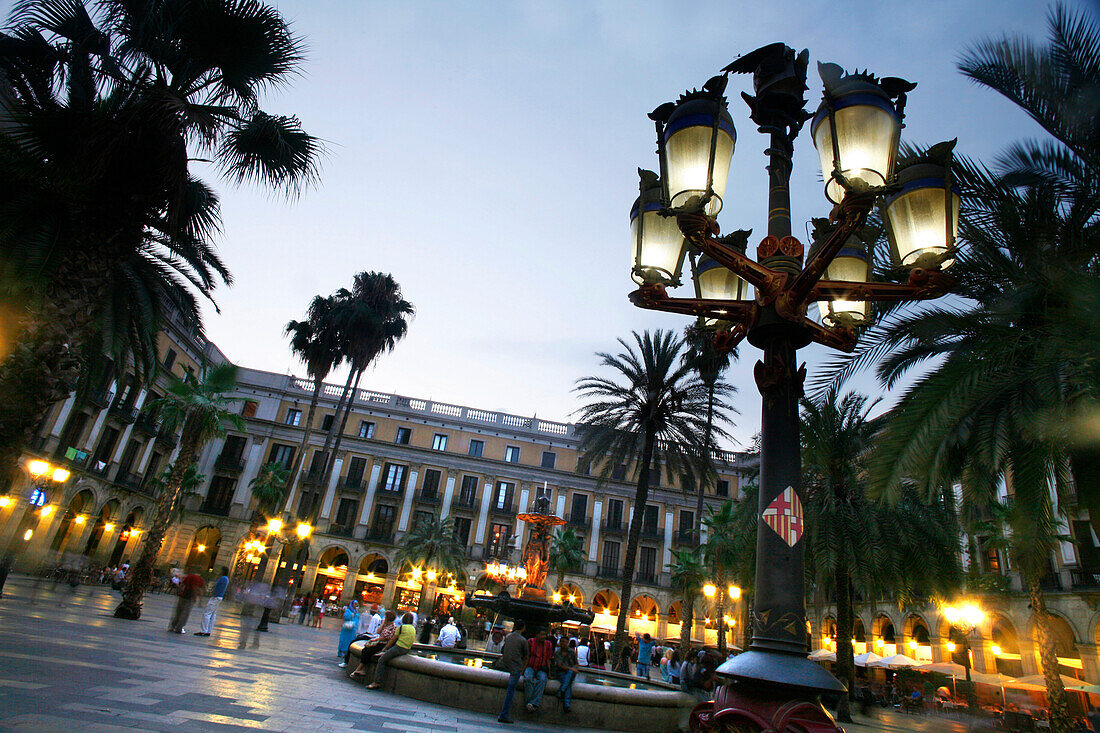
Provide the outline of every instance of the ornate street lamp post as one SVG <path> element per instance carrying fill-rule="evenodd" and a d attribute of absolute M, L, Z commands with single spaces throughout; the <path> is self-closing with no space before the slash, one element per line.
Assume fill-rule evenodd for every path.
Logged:
<path fill-rule="evenodd" d="M 256 631 L 261 632 L 269 631 L 268 625 L 270 620 L 272 605 L 278 601 L 276 592 L 282 582 L 282 572 L 284 567 L 288 569 L 298 543 L 306 540 L 312 532 L 312 527 L 308 523 L 299 522 L 292 533 L 289 532 L 289 526 L 276 517 L 268 521 L 267 530 L 271 539 L 281 545 L 289 545 L 291 552 L 286 562 L 280 562 L 275 571 L 270 588 L 271 596 L 263 612 Z M 281 614 L 281 609 L 285 607 L 285 597 L 278 600 Z M 283 536 L 285 528 L 287 536 Z M 287 595 L 292 591 L 288 590 Z"/>
<path fill-rule="evenodd" d="M 973 631 L 984 619 L 985 615 L 981 608 L 969 602 L 956 605 L 946 605 L 941 610 L 946 621 L 962 640 L 963 645 L 962 656 L 967 686 L 968 706 L 973 710 L 977 705 L 977 700 L 973 690 L 971 672 L 971 651 L 970 636 Z M 949 651 L 954 652 L 955 646 L 953 640 L 949 645 Z"/>
<path fill-rule="evenodd" d="M 692 716 L 693 731 L 717 731 L 730 724 L 778 730 L 836 731 L 836 726 L 815 698 L 820 692 L 844 692 L 842 683 L 809 659 L 803 581 L 798 398 L 802 397 L 805 367 L 797 364 L 797 350 L 814 342 L 850 352 L 872 302 L 894 302 L 939 297 L 953 282 L 942 270 L 953 261 L 959 202 L 952 185 L 950 158 L 953 142 L 933 147 L 924 161 L 894 172 L 906 95 L 915 85 L 898 78 L 877 79 L 866 73 L 846 74 L 835 64 L 819 64 L 825 97 L 815 115 L 804 110 L 808 56 L 777 42 L 741 57 L 722 71 L 753 74 L 755 96 L 742 95 L 759 130 L 768 135 L 769 210 L 767 231 L 753 260 L 746 253 L 750 229 L 720 237 L 715 216 L 722 206 L 735 135 L 724 97 L 728 76 L 719 76 L 650 114 L 656 125 L 661 175 L 640 170 L 640 195 L 632 210 L 633 278 L 640 286 L 629 298 L 638 307 L 698 317 L 701 326 L 713 329 L 716 348 L 731 349 L 744 338 L 764 352 L 754 374 L 762 396 L 761 455 L 756 577 L 749 649 L 717 669 L 730 682 Z M 810 118 L 829 199 L 835 205 L 804 265 L 802 244 L 792 235 L 789 191 L 794 139 Z M 871 250 L 860 234 L 872 207 L 882 207 L 896 264 L 909 269 L 907 282 L 870 282 Z M 666 288 L 678 285 L 683 259 L 690 260 L 697 296 L 693 298 L 670 297 Z M 806 316 L 809 302 L 817 302 L 824 317 L 821 324 Z M 674 220 L 682 237 L 677 241 L 668 224 Z"/>

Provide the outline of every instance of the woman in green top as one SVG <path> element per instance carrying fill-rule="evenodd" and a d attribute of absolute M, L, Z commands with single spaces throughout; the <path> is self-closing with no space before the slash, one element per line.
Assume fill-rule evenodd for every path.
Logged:
<path fill-rule="evenodd" d="M 402 625 L 398 628 L 397 632 L 390 640 L 384 649 L 378 661 L 373 682 L 367 686 L 370 690 L 379 688 L 384 677 L 386 664 L 394 658 L 406 654 L 410 651 L 415 639 L 415 629 L 412 613 L 405 613 L 402 618 Z"/>

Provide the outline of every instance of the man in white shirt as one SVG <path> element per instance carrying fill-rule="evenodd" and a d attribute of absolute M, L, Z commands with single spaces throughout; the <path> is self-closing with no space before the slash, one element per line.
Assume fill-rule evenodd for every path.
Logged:
<path fill-rule="evenodd" d="M 461 635 L 454 621 L 452 616 L 440 630 L 437 641 L 441 647 L 450 648 L 454 648 L 459 640 Z"/>
<path fill-rule="evenodd" d="M 576 649 L 578 666 L 587 667 L 590 665 L 589 657 L 590 653 L 590 649 L 588 639 L 586 638 L 581 639 Z"/>
<path fill-rule="evenodd" d="M 374 637 L 382 622 L 383 616 L 379 605 L 376 603 L 371 605 L 369 613 L 360 614 L 358 634 Z"/>

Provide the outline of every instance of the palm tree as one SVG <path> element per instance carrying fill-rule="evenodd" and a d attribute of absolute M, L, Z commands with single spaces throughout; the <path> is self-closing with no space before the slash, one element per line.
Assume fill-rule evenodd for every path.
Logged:
<path fill-rule="evenodd" d="M 672 554 L 672 561 L 669 566 L 672 588 L 680 593 L 682 611 L 680 641 L 681 654 L 685 654 L 691 645 L 691 634 L 694 621 L 694 605 L 702 586 L 706 579 L 706 569 L 701 554 L 701 547 L 697 546 L 693 548 L 674 550 Z"/>
<path fill-rule="evenodd" d="M 316 295 L 308 307 L 306 321 L 291 320 L 284 331 L 290 336 L 291 351 L 305 364 L 307 373 L 314 385 L 307 414 L 302 438 L 292 467 L 287 498 L 288 508 L 292 504 L 295 490 L 300 477 L 313 427 L 315 412 L 325 380 L 331 371 L 342 363 L 344 356 L 341 352 L 339 336 L 333 316 L 338 305 L 337 297 Z"/>
<path fill-rule="evenodd" d="M 608 378 L 591 376 L 580 379 L 575 390 L 590 402 L 579 410 L 581 431 L 581 465 L 596 467 L 600 481 L 606 481 L 619 466 L 632 466 L 636 477 L 636 492 L 623 568 L 620 611 L 616 625 L 615 650 L 621 649 L 625 639 L 637 552 L 650 484 L 660 480 L 662 466 L 669 480 L 685 477 L 692 481 L 700 480 L 700 474 L 711 469 L 710 462 L 702 459 L 714 446 L 706 442 L 707 424 L 705 417 L 709 390 L 681 358 L 683 344 L 672 332 L 659 330 L 654 333 L 634 334 L 634 345 L 618 339 L 623 351 L 618 354 L 598 353 L 602 365 L 614 371 L 623 383 Z M 728 406 L 723 399 L 724 393 L 716 392 L 713 415 L 720 422 L 728 422 Z M 712 437 L 729 438 L 723 427 L 712 426 Z"/>
<path fill-rule="evenodd" d="M 288 469 L 276 462 L 269 462 L 261 466 L 256 477 L 251 480 L 249 485 L 252 496 L 257 501 L 256 510 L 256 516 L 268 516 L 277 514 L 282 506 L 286 491 L 290 473 Z"/>
<path fill-rule="evenodd" d="M 165 396 L 150 405 L 160 414 L 162 425 L 171 432 L 182 426 L 178 455 L 157 498 L 156 510 L 131 576 L 124 589 L 122 600 L 114 613 L 115 617 L 133 620 L 140 619 L 143 596 L 152 579 L 154 566 L 175 511 L 188 470 L 195 465 L 202 447 L 209 441 L 225 432 L 225 423 L 229 422 L 237 429 L 244 430 L 244 424 L 239 414 L 229 411 L 240 399 L 225 396 L 236 388 L 237 367 L 227 362 L 212 368 L 204 367 L 199 377 L 183 379 L 173 377 L 167 387 Z"/>
<path fill-rule="evenodd" d="M 716 334 L 714 329 L 706 328 L 702 318 L 699 323 L 690 326 L 685 329 L 684 339 L 686 347 L 684 358 L 696 372 L 708 389 L 706 442 L 710 443 L 710 435 L 713 424 L 713 415 L 715 394 L 719 387 L 719 380 L 722 374 L 738 356 L 736 349 L 719 348 L 715 341 Z M 707 485 L 706 481 L 698 481 L 694 532 L 696 540 L 701 541 L 700 531 L 704 507 L 704 498 Z M 735 392 L 737 388 L 725 385 L 721 391 L 729 396 Z M 731 408 L 732 413 L 738 412 Z"/>
<path fill-rule="evenodd" d="M 557 573 L 556 589 L 561 589 L 566 573 L 583 573 L 583 565 L 587 556 L 584 550 L 582 540 L 572 528 L 566 527 L 557 530 L 551 539 L 549 551 L 550 557 L 550 569 Z"/>
<path fill-rule="evenodd" d="M 326 467 L 321 480 L 321 486 L 326 486 L 329 481 L 347 422 L 363 372 L 382 354 L 392 351 L 408 331 L 408 321 L 415 313 L 415 307 L 402 297 L 400 286 L 391 275 L 372 271 L 355 274 L 351 290 L 341 288 L 334 296 L 338 303 L 332 314 L 344 357 L 350 365 L 349 374 L 330 430 L 322 450 L 326 460 Z M 329 447 L 335 433 L 335 443 L 330 454 Z"/>
<path fill-rule="evenodd" d="M 727 647 L 725 617 L 725 604 L 728 587 L 731 583 L 741 558 L 739 552 L 743 550 L 744 539 L 737 536 L 740 519 L 732 501 L 726 501 L 716 508 L 712 507 L 704 518 L 703 522 L 707 530 L 707 540 L 702 546 L 702 554 L 706 570 L 712 574 L 716 588 L 716 601 L 715 614 L 718 631 L 718 650 L 721 656 L 726 657 Z M 751 533 L 755 541 L 755 521 Z"/>
<path fill-rule="evenodd" d="M 212 188 L 194 176 L 189 163 L 198 158 L 208 161 L 234 184 L 249 181 L 294 193 L 316 178 L 319 146 L 295 118 L 270 114 L 259 108 L 259 93 L 293 78 L 301 63 L 302 44 L 277 11 L 259 2 L 136 3 L 119 0 L 28 0 L 16 4 L 0 37 L 0 111 L 0 284 L 11 329 L 5 336 L 11 347 L 0 364 L 0 474 L 6 478 L 23 444 L 49 406 L 76 389 L 81 374 L 106 351 L 117 366 L 131 362 L 140 380 L 155 374 L 157 334 L 166 311 L 175 311 L 196 329 L 201 323 L 195 295 L 209 297 L 219 281 L 230 284 L 231 276 L 214 249 L 213 238 L 220 228 L 219 200 Z"/>
<path fill-rule="evenodd" d="M 403 543 L 397 554 L 398 567 L 408 567 L 427 572 L 430 568 L 440 576 L 449 575 L 458 578 L 465 572 L 466 548 L 456 540 L 453 519 L 449 517 L 441 521 L 433 516 L 416 523 L 403 539 Z M 417 606 L 417 612 L 422 613 L 428 583 L 427 579 L 423 579 Z"/>

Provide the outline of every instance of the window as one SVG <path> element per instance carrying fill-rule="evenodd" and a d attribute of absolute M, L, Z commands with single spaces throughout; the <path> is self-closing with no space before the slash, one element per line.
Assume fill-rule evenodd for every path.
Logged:
<path fill-rule="evenodd" d="M 658 530 L 658 510 L 657 506 L 647 504 L 644 509 L 643 518 L 643 529 L 650 534 L 656 534 Z"/>
<path fill-rule="evenodd" d="M 415 512 L 413 517 L 411 529 L 414 529 L 423 523 L 430 523 L 434 521 L 435 517 L 434 512 L 421 510 Z"/>
<path fill-rule="evenodd" d="M 579 457 L 577 463 L 576 472 L 580 475 L 586 476 L 590 475 L 591 469 L 590 461 L 586 460 L 582 457 Z"/>
<path fill-rule="evenodd" d="M 606 569 L 617 570 L 620 568 L 620 543 L 615 541 L 604 541 L 603 546 L 602 567 Z"/>
<path fill-rule="evenodd" d="M 433 438 L 432 449 L 439 451 L 446 451 L 447 443 L 448 436 L 445 434 L 440 434 L 436 433 Z"/>
<path fill-rule="evenodd" d="M 317 450 L 313 453 L 307 477 L 312 480 L 319 481 L 323 477 L 327 464 L 327 454 L 321 450 Z"/>
<path fill-rule="evenodd" d="M 118 475 L 120 477 L 131 472 L 138 452 L 143 445 L 138 441 L 134 440 L 130 440 L 127 445 L 124 451 L 119 464 Z"/>
<path fill-rule="evenodd" d="M 169 371 L 175 363 L 177 356 L 177 352 L 173 349 L 169 348 L 165 355 L 163 364 L 166 371 Z"/>
<path fill-rule="evenodd" d="M 370 535 L 377 539 L 385 539 L 392 535 L 396 512 L 395 507 L 389 505 L 381 504 L 376 508 L 371 529 Z"/>
<path fill-rule="evenodd" d="M 619 499 L 612 499 L 608 501 L 607 510 L 607 525 L 610 527 L 620 527 L 622 524 L 624 505 L 623 501 Z"/>
<path fill-rule="evenodd" d="M 433 497 L 437 495 L 442 473 L 439 470 L 429 469 L 425 471 L 422 487 L 422 494 L 427 497 Z"/>
<path fill-rule="evenodd" d="M 482 440 L 472 439 L 469 445 L 468 455 L 474 457 L 480 457 L 483 455 L 484 443 Z"/>
<path fill-rule="evenodd" d="M 95 452 L 92 461 L 92 469 L 99 470 L 106 467 L 111 461 L 120 433 L 119 429 L 112 427 L 108 427 L 104 432 Z"/>
<path fill-rule="evenodd" d="M 587 505 L 588 497 L 583 494 L 575 493 L 572 498 L 572 502 L 569 520 L 572 523 L 584 523 L 587 513 Z"/>
<path fill-rule="evenodd" d="M 302 412 L 300 409 L 290 408 L 287 411 L 284 422 L 288 425 L 293 426 L 298 426 L 301 420 Z"/>
<path fill-rule="evenodd" d="M 321 431 L 327 432 L 332 428 L 335 416 L 331 414 L 324 415 L 322 420 Z"/>
<path fill-rule="evenodd" d="M 716 495 L 723 497 L 729 497 L 729 481 L 725 479 L 719 479 L 716 484 Z"/>
<path fill-rule="evenodd" d="M 280 444 L 273 444 L 270 454 L 268 462 L 277 463 L 281 465 L 288 470 L 291 468 L 295 452 L 295 446 Z"/>
<path fill-rule="evenodd" d="M 351 528 L 355 523 L 355 518 L 357 514 L 359 505 L 358 500 L 351 498 L 341 498 L 340 502 L 338 506 L 334 524 L 346 530 Z"/>
<path fill-rule="evenodd" d="M 345 480 L 345 486 L 349 488 L 361 488 L 366 465 L 366 458 L 356 456 L 351 458 Z"/>
<path fill-rule="evenodd" d="M 254 418 L 259 405 L 258 402 L 251 400 L 246 400 L 243 404 L 241 413 L 243 418 Z"/>
<path fill-rule="evenodd" d="M 473 506 L 476 504 L 478 481 L 478 477 L 466 475 L 462 480 L 459 501 L 460 504 L 467 506 Z"/>
<path fill-rule="evenodd" d="M 234 435 L 230 435 L 225 438 L 221 454 L 225 459 L 234 462 L 239 462 L 243 457 L 247 441 L 244 436 Z"/>
<path fill-rule="evenodd" d="M 358 437 L 368 439 L 373 438 L 375 426 L 374 422 L 363 420 L 360 424 L 358 433 Z"/>
<path fill-rule="evenodd" d="M 302 490 L 298 514 L 299 517 L 308 517 L 314 515 L 320 503 L 320 492 L 316 491 Z"/>
<path fill-rule="evenodd" d="M 220 475 L 215 475 L 211 482 L 204 502 L 202 507 L 202 511 L 213 514 L 226 515 L 229 509 L 236 483 L 236 479 Z"/>
<path fill-rule="evenodd" d="M 652 547 L 643 547 L 640 548 L 640 552 L 637 571 L 640 578 L 647 579 L 652 582 L 656 580 L 656 549 Z"/>
<path fill-rule="evenodd" d="M 395 440 L 395 443 L 405 445 L 409 444 L 411 437 L 411 429 L 404 427 L 398 427 Z"/>
<path fill-rule="evenodd" d="M 680 510 L 679 515 L 679 531 L 682 533 L 690 532 L 694 530 L 694 512 L 689 510 Z"/>
<path fill-rule="evenodd" d="M 556 453 L 548 451 L 542 452 L 541 466 L 543 468 L 551 469 L 555 468 L 556 460 Z"/>
<path fill-rule="evenodd" d="M 515 446 L 507 446 L 505 453 L 505 462 L 518 463 L 520 456 L 520 448 Z"/>
<path fill-rule="evenodd" d="M 514 487 L 514 483 L 499 481 L 497 485 L 494 500 L 494 508 L 498 509 L 507 510 L 511 509 Z"/>
<path fill-rule="evenodd" d="M 468 544 L 472 523 L 470 518 L 464 517 L 455 517 L 453 520 L 454 538 L 456 542 L 464 546 Z"/>
<path fill-rule="evenodd" d="M 143 485 L 152 479 L 155 478 L 163 459 L 163 454 L 158 452 L 154 452 L 151 457 L 148 464 L 142 481 Z"/>
<path fill-rule="evenodd" d="M 386 463 L 381 486 L 379 487 L 382 491 L 397 492 L 401 492 L 405 484 L 407 472 L 407 466 L 398 464 L 394 464 Z"/>
<path fill-rule="evenodd" d="M 626 466 L 623 464 L 619 464 L 612 469 L 611 478 L 614 480 L 620 481 L 624 479 L 626 474 Z"/>
<path fill-rule="evenodd" d="M 511 529 L 510 525 L 501 523 L 494 523 L 491 527 L 489 554 L 492 557 L 503 557 L 509 550 L 508 543 L 511 533 Z"/>

